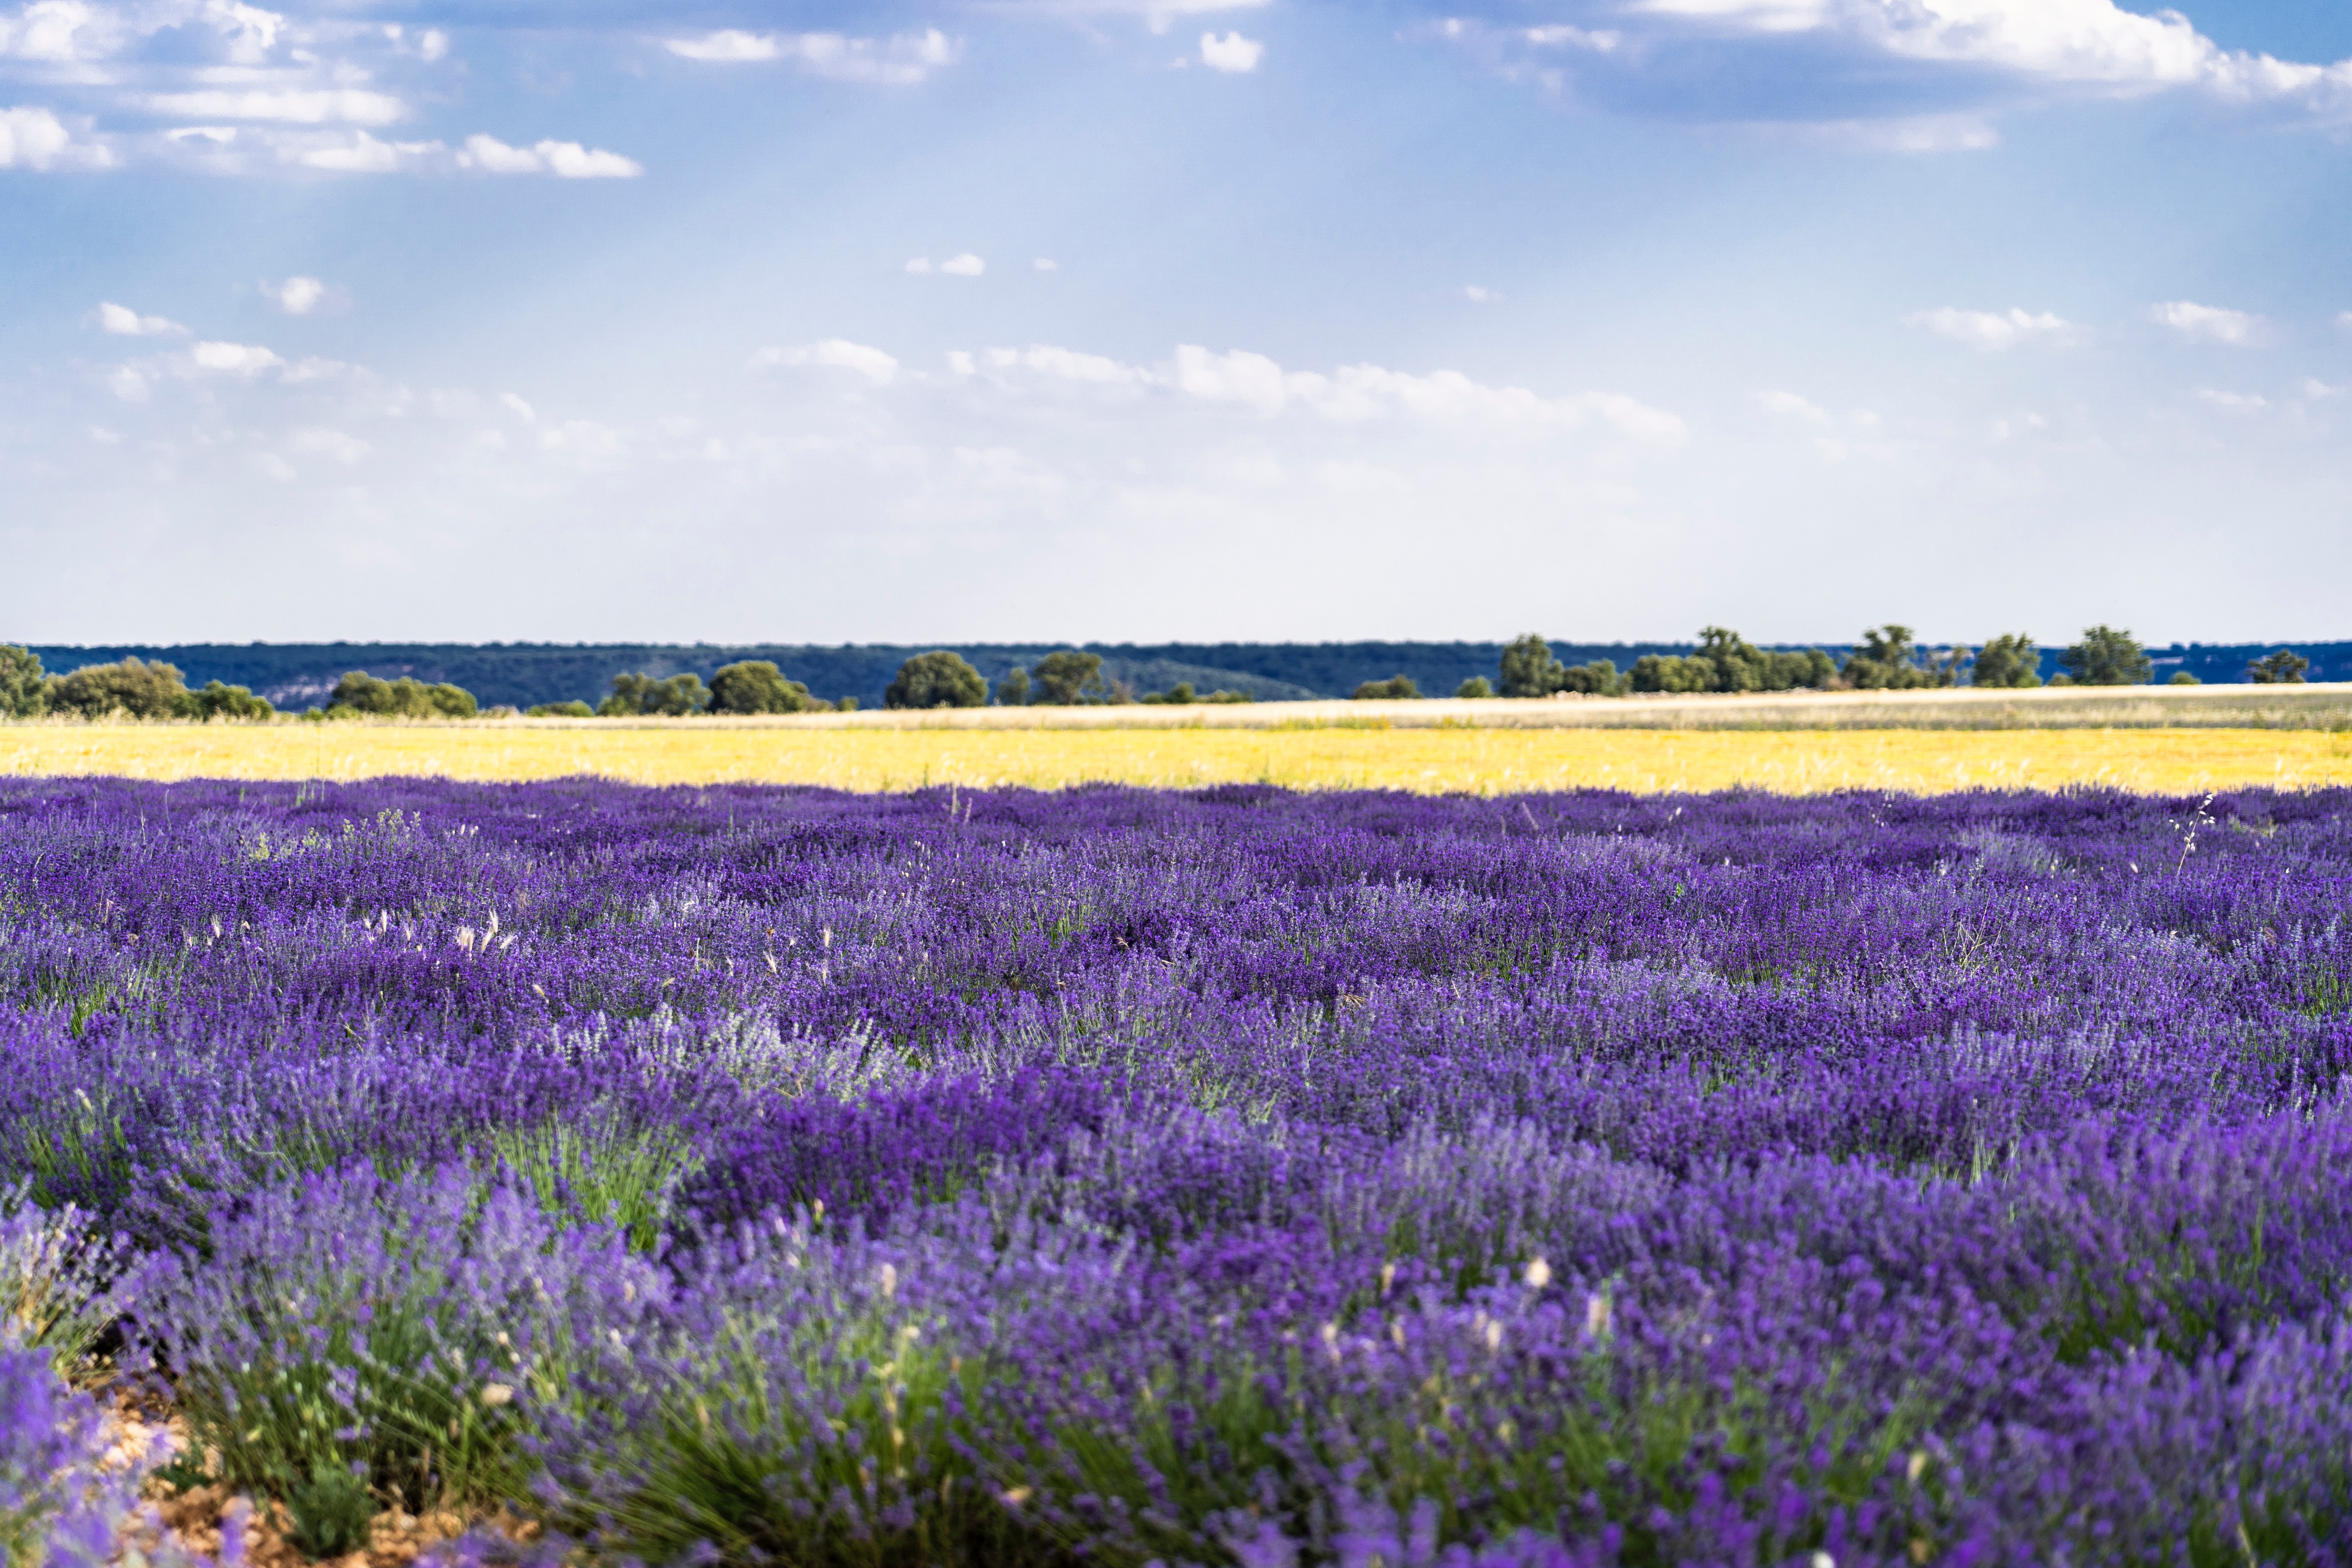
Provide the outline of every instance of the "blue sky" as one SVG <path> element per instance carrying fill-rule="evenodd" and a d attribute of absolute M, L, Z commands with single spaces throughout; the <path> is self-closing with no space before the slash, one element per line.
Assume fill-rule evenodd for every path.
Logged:
<path fill-rule="evenodd" d="M 1674 636 L 1718 621 L 1768 639 L 1839 639 L 1889 618 L 1953 640 L 2126 624 L 2154 640 L 2346 637 L 2352 510 L 2352 7 L 2310 0 L 2195 4 L 2185 16 L 2087 0 L 943 0 L 939 4 L 244 4 L 241 0 L 0 1 L 0 637 L 35 641 L 326 638 L 923 640 Z"/>

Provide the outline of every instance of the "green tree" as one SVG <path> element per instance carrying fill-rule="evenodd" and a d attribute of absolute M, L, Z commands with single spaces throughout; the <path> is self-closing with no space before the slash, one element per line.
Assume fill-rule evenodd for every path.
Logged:
<path fill-rule="evenodd" d="M 641 673 L 628 673 L 614 676 L 611 694 L 597 707 L 600 717 L 662 716 L 685 718 L 703 711 L 710 699 L 698 674 L 685 671 L 663 679 Z"/>
<path fill-rule="evenodd" d="M 2041 686 L 2039 649 L 2029 633 L 2000 635 L 1987 642 L 1975 657 L 1970 672 L 1970 684 L 1979 688 L 2030 689 Z"/>
<path fill-rule="evenodd" d="M 1454 694 L 1458 700 L 1480 700 L 1490 699 L 1496 696 L 1496 689 L 1485 676 L 1474 676 L 1461 684 Z"/>
<path fill-rule="evenodd" d="M 2198 686 L 2203 684 L 2200 679 L 2193 673 L 2184 668 L 2177 670 L 2169 677 L 2168 684 L 2174 686 Z"/>
<path fill-rule="evenodd" d="M 978 671 L 960 656 L 944 649 L 918 655 L 905 661 L 885 693 L 885 706 L 894 710 L 918 710 L 979 707 L 986 704 L 988 686 Z"/>
<path fill-rule="evenodd" d="M 1559 690 L 1588 696 L 1623 696 L 1631 688 L 1631 675 L 1619 673 L 1612 659 L 1601 658 L 1582 665 L 1566 668 L 1562 672 Z"/>
<path fill-rule="evenodd" d="M 813 700 L 805 684 L 785 679 L 773 662 L 761 660 L 739 662 L 720 668 L 710 679 L 709 711 L 715 714 L 772 714 L 802 712 L 830 705 Z"/>
<path fill-rule="evenodd" d="M 2248 663 L 2245 672 L 2247 681 L 2257 684 L 2305 684 L 2310 661 L 2291 649 L 2283 649 Z"/>
<path fill-rule="evenodd" d="M 1032 683 L 1026 668 L 1016 665 L 996 682 L 993 700 L 1000 706 L 1024 706 L 1032 700 Z"/>
<path fill-rule="evenodd" d="M 203 689 L 191 694 L 191 702 L 195 716 L 207 722 L 216 718 L 236 721 L 266 721 L 275 716 L 272 703 L 241 685 L 227 685 L 216 679 L 208 682 Z"/>
<path fill-rule="evenodd" d="M 1039 660 L 1032 674 L 1035 688 L 1034 701 L 1042 704 L 1065 706 L 1108 701 L 1113 693 L 1101 673 L 1101 658 L 1097 655 L 1072 650 L 1055 652 Z"/>
<path fill-rule="evenodd" d="M 133 657 L 113 664 L 88 666 L 63 676 L 50 678 L 45 685 L 47 710 L 94 720 L 118 714 L 138 719 L 155 720 L 194 716 L 194 700 L 178 668 L 163 661 L 149 663 Z"/>
<path fill-rule="evenodd" d="M 844 713 L 856 712 L 860 705 L 859 698 L 853 695 L 845 695 L 835 700 L 835 710 Z"/>
<path fill-rule="evenodd" d="M 451 683 L 428 684 L 405 676 L 388 682 L 361 670 L 345 673 L 332 690 L 327 710 L 330 715 L 431 719 L 466 719 L 477 716 L 479 707 L 472 694 Z"/>
<path fill-rule="evenodd" d="M 1638 658 L 1629 677 L 1629 685 L 1633 691 L 1646 693 L 1694 693 L 1713 690 L 1714 666 L 1705 659 L 1670 655 L 1646 655 Z"/>
<path fill-rule="evenodd" d="M 1503 697 L 1519 699 L 1549 697 L 1562 689 L 1567 671 L 1541 636 L 1530 633 L 1516 638 L 1505 647 L 1500 658 L 1499 692 Z"/>
<path fill-rule="evenodd" d="M 1138 700 L 1147 705 L 1190 705 L 1198 700 L 1194 689 L 1191 683 L 1179 681 L 1163 692 L 1146 693 Z"/>
<path fill-rule="evenodd" d="M 0 718 L 36 718 L 47 711 L 47 704 L 43 668 L 39 658 L 22 646 L 0 645 Z"/>
<path fill-rule="evenodd" d="M 1416 684 L 1409 676 L 1399 674 L 1385 681 L 1361 683 L 1353 691 L 1351 700 L 1418 700 L 1420 696 Z"/>
<path fill-rule="evenodd" d="M 2065 649 L 2059 660 L 2074 683 L 2094 686 L 2118 686 L 2146 684 L 2153 679 L 2153 663 L 2138 641 L 2127 631 L 2097 625 L 2085 630 L 2081 640 Z"/>
<path fill-rule="evenodd" d="M 594 716 L 596 710 L 584 701 L 571 700 L 562 702 L 534 705 L 528 710 L 528 716 L 534 718 L 586 718 Z"/>
<path fill-rule="evenodd" d="M 1864 632 L 1862 644 L 1848 658 L 1841 672 L 1851 686 L 1863 689 L 1910 689 L 1954 685 L 1966 650 L 1955 649 L 1942 660 L 1932 662 L 1915 643 L 1911 627 L 1891 623 Z"/>

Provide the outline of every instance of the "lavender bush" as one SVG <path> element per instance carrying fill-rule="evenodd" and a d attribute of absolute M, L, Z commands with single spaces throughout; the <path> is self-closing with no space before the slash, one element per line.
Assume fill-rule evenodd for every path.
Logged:
<path fill-rule="evenodd" d="M 352 1475 L 385 1500 L 507 1501 L 612 1561 L 1604 1568 L 1604 1564 L 2325 1563 L 2352 1560 L 2352 808 L 2341 792 L 2152 801 L 2116 795 L 1447 800 L 1237 789 L 853 796 L 793 789 L 0 783 L 0 1171 L 33 1205 L 0 1226 L 0 1288 L 116 1319 L 236 1483 L 287 1496 Z"/>

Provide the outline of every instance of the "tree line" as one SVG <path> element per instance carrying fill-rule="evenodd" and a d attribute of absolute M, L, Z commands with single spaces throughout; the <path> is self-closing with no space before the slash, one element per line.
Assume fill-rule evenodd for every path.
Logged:
<path fill-rule="evenodd" d="M 1920 647 L 1910 627 L 1892 623 L 1869 629 L 1842 661 L 1819 647 L 1800 651 L 1761 649 L 1727 627 L 1706 626 L 1690 655 L 1644 655 L 1622 672 L 1607 658 L 1570 666 L 1536 633 L 1513 639 L 1501 652 L 1496 679 L 1473 676 L 1454 691 L 1460 699 L 1766 691 L 1920 689 L 1962 686 L 2019 689 L 2042 686 L 2041 650 L 2028 633 L 1998 636 L 1977 649 Z M 53 675 L 24 647 L 0 644 L 0 717 L 267 721 L 277 710 L 247 688 L 215 680 L 193 691 L 172 663 L 131 658 Z M 992 686 L 968 660 L 947 649 L 919 654 L 904 661 L 884 696 L 888 709 L 1247 702 L 1238 690 L 1197 691 L 1186 681 L 1141 695 L 1105 675 L 1101 656 L 1072 649 L 1047 654 L 1031 668 L 1015 666 Z M 719 668 L 707 688 L 698 675 L 621 674 L 598 705 L 576 701 L 533 706 L 530 717 L 725 716 L 856 711 L 856 697 L 825 700 L 766 660 L 744 660 Z M 511 716 L 512 708 L 483 709 L 463 687 L 351 671 L 338 679 L 324 708 L 308 710 L 305 719 L 358 717 L 437 719 Z M 2060 651 L 2053 685 L 2128 686 L 2152 681 L 2154 663 L 2129 631 L 2098 625 Z M 2245 677 L 2254 684 L 2302 684 L 2310 662 L 2290 648 L 2251 660 Z M 1409 676 L 1359 684 L 1355 700 L 1411 700 L 1423 696 Z M 2200 684 L 2197 677 L 2180 670 L 2170 684 Z"/>

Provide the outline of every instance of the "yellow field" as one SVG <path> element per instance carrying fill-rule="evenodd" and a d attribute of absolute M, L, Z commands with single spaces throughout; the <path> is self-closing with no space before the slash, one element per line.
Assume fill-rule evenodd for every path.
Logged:
<path fill-rule="evenodd" d="M 0 774 L 346 780 L 399 774 L 507 781 L 591 774 L 645 784 L 799 783 L 871 792 L 943 784 L 1055 787 L 1097 780 L 1161 787 L 1257 781 L 1295 788 L 1378 788 L 1485 794 L 1596 786 L 1650 792 L 1749 786 L 1790 794 L 1861 788 L 1916 791 L 2103 784 L 2146 792 L 2185 793 L 2249 784 L 2304 788 L 2352 783 L 2352 735 L 2324 731 L 2246 729 L 1749 731 L 1484 728 L 998 729 L 728 724 L 709 721 L 570 723 L 509 721 L 450 724 L 286 723 L 266 726 L 44 723 L 0 726 Z"/>

